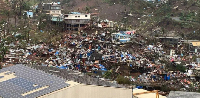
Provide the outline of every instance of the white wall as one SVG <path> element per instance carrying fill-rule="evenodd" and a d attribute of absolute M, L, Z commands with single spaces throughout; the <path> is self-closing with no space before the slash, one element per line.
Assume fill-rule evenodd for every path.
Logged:
<path fill-rule="evenodd" d="M 50 10 L 50 15 L 58 15 L 59 14 L 60 15 L 61 14 L 61 10 Z"/>
<path fill-rule="evenodd" d="M 65 18 L 66 20 L 69 19 L 91 19 L 91 18 L 90 14 L 65 14 Z M 67 15 L 68 15 L 68 16 L 67 17 Z M 86 18 L 86 16 L 87 16 L 87 17 Z"/>
<path fill-rule="evenodd" d="M 41 98 L 131 98 L 132 96 L 132 90 L 130 89 L 121 88 L 105 87 L 101 86 L 87 85 L 82 84 L 78 85 L 75 85 L 77 86 L 67 88 L 57 92 L 56 93 L 48 94 L 44 96 L 38 97 Z"/>

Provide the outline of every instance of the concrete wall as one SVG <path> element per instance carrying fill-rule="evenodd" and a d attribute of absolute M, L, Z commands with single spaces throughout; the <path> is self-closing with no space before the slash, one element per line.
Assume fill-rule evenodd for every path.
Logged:
<path fill-rule="evenodd" d="M 78 85 L 64 89 L 55 93 L 54 93 L 40 97 L 38 98 L 132 98 L 132 90 L 130 89 L 120 88 L 106 87 L 100 86 L 88 85 L 80 84 Z"/>
<path fill-rule="evenodd" d="M 50 15 L 61 15 L 61 10 L 50 10 Z"/>
<path fill-rule="evenodd" d="M 84 19 L 90 20 L 91 18 L 90 14 L 65 14 L 65 18 L 66 20 L 71 19 L 81 19 L 79 20 Z"/>
<path fill-rule="evenodd" d="M 65 18 L 65 22 L 68 24 L 74 25 L 75 24 L 85 24 L 89 23 L 89 20 L 87 19 L 83 19 L 79 20 L 78 18 L 77 20 L 75 19 L 66 20 Z"/>

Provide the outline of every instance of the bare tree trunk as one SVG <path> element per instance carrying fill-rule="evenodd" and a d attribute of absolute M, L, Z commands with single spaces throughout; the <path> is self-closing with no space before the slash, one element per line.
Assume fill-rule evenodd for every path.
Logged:
<path fill-rule="evenodd" d="M 7 33 L 9 33 L 9 21 L 10 11 L 8 11 L 8 15 L 7 26 Z"/>
<path fill-rule="evenodd" d="M 15 14 L 15 28 L 16 26 L 16 20 L 17 16 Z"/>

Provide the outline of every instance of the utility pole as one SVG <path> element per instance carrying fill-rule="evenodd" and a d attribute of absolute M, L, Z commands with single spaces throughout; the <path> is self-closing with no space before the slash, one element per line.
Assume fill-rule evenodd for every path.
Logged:
<path fill-rule="evenodd" d="M 133 98 L 133 80 L 132 82 L 132 98 Z"/>
<path fill-rule="evenodd" d="M 132 85 L 132 98 L 133 98 L 133 83 Z"/>
<path fill-rule="evenodd" d="M 1 39 L 2 28 L 0 26 L 0 41 Z"/>

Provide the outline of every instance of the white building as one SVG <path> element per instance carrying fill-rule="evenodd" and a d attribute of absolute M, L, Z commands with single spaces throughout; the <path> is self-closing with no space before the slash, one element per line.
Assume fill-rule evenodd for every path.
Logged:
<path fill-rule="evenodd" d="M 69 14 L 65 14 L 64 17 L 67 29 L 70 30 L 75 30 L 73 29 L 78 30 L 78 28 L 83 27 L 84 27 L 90 22 L 91 18 L 91 14 L 87 14 L 76 12 L 72 12 Z"/>
<path fill-rule="evenodd" d="M 61 13 L 61 5 L 55 4 L 53 5 L 51 5 L 50 14 L 51 15 L 60 15 Z"/>

